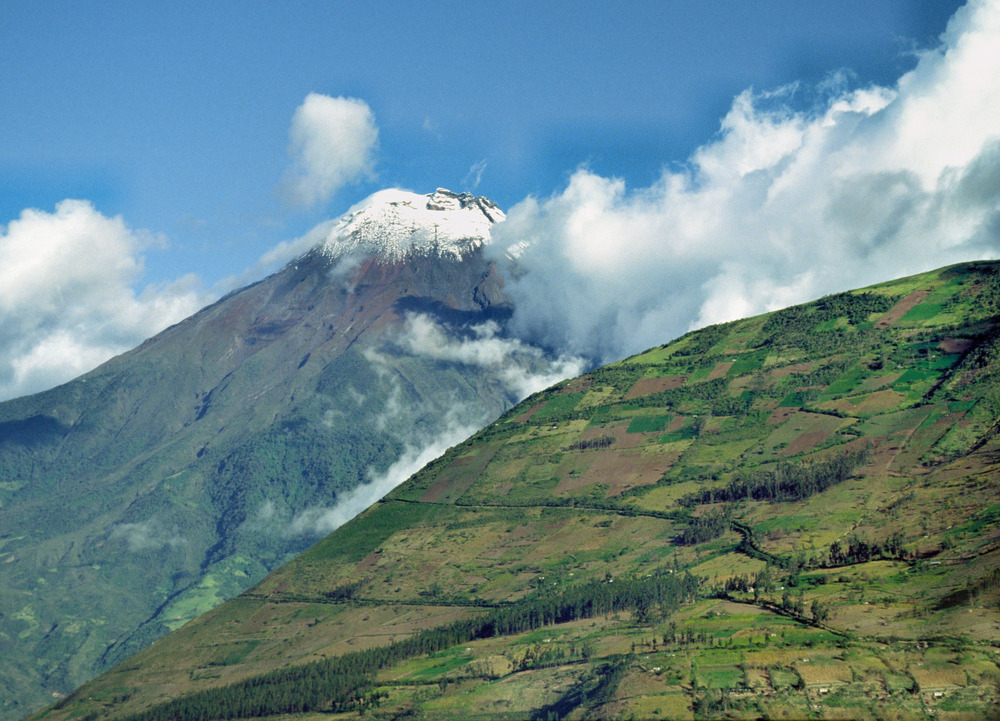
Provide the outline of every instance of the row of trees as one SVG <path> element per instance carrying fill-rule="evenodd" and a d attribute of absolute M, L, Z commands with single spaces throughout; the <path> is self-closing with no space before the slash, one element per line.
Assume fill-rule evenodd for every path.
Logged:
<path fill-rule="evenodd" d="M 568 446 L 566 450 L 581 450 L 602 449 L 607 448 L 614 444 L 616 440 L 614 436 L 605 435 L 597 438 L 586 440 L 582 440 Z"/>
<path fill-rule="evenodd" d="M 829 554 L 829 561 L 831 566 L 836 566 L 867 562 L 872 560 L 901 558 L 904 553 L 903 545 L 906 537 L 899 531 L 890 536 L 882 543 L 867 540 L 852 536 L 847 540 L 845 545 L 835 541 L 830 547 Z"/>
<path fill-rule="evenodd" d="M 741 574 L 729 577 L 719 590 L 724 597 L 733 592 L 742 593 L 753 593 L 755 603 L 759 602 L 763 593 L 768 593 L 774 590 L 775 582 L 769 565 L 753 578 Z M 797 596 L 786 590 L 782 595 L 779 607 L 786 612 L 806 618 L 806 609 L 804 599 L 801 590 Z M 829 606 L 815 599 L 809 609 L 809 616 L 814 623 L 821 623 L 829 617 Z"/>
<path fill-rule="evenodd" d="M 583 584 L 560 593 L 539 594 L 477 617 L 420 632 L 405 640 L 382 647 L 355 652 L 332 659 L 283 669 L 220 688 L 207 690 L 165 703 L 129 717 L 126 721 L 207 721 L 211 719 L 233 719 L 315 711 L 336 713 L 359 709 L 378 701 L 373 692 L 376 672 L 409 658 L 437 652 L 472 640 L 525 632 L 545 626 L 631 609 L 642 615 L 658 608 L 664 611 L 695 599 L 700 581 L 690 573 L 672 574 L 661 572 L 645 578 L 598 581 Z"/>
<path fill-rule="evenodd" d="M 794 464 L 790 462 L 782 462 L 773 470 L 748 470 L 721 488 L 709 488 L 682 498 L 681 503 L 685 505 L 753 500 L 778 502 L 802 500 L 818 493 L 849 478 L 856 469 L 870 462 L 871 454 L 869 447 L 853 452 L 847 452 L 826 461 Z"/>

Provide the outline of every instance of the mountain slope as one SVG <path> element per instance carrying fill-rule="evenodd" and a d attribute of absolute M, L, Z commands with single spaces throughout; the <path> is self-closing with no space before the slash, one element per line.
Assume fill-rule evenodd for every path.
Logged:
<path fill-rule="evenodd" d="M 973 263 L 896 281 L 700 331 L 536 394 L 436 460 L 374 506 L 245 593 L 181 628 L 84 687 L 40 717 L 48 719 L 116 717 L 148 708 L 143 719 L 250 717 L 324 710 L 389 717 L 422 713 L 435 718 L 664 717 L 768 716 L 982 718 L 1000 702 L 1000 435 L 1000 263 Z"/>
<path fill-rule="evenodd" d="M 315 248 L 272 276 L 232 294 L 79 379 L 47 392 L 0 404 L 0 715 L 19 717 L 249 585 L 330 530 L 408 474 L 424 453 L 442 450 L 497 415 L 528 392 L 534 371 L 552 371 L 541 354 L 513 342 L 501 362 L 523 374 L 505 382 L 496 368 L 441 351 L 488 338 L 499 342 L 499 324 L 511 313 L 499 279 L 481 253 L 492 223 L 504 215 L 485 199 L 440 190 L 429 196 L 397 192 L 379 194 L 334 224 Z"/>

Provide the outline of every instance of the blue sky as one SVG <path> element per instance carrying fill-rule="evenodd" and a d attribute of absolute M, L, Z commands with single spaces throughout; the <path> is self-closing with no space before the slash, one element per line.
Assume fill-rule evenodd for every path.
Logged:
<path fill-rule="evenodd" d="M 665 164 L 680 161 L 715 132 L 734 95 L 747 88 L 769 89 L 796 81 L 814 82 L 843 67 L 863 81 L 889 82 L 914 61 L 907 51 L 934 41 L 957 3 L 938 0 L 876 2 L 660 2 L 624 4 L 617 13 L 606 3 L 334 3 L 72 2 L 6 3 L 0 31 L 0 178 L 0 223 L 7 223 L 28 206 L 50 211 L 62 198 L 87 198 L 105 215 L 122 215 L 129 225 L 165 234 L 170 248 L 145 254 L 148 280 L 163 280 L 196 271 L 208 284 L 241 270 L 278 241 L 295 236 L 323 217 L 337 214 L 379 187 L 400 186 L 420 192 L 471 185 L 470 167 L 486 161 L 478 191 L 507 207 L 529 194 L 548 195 L 581 163 L 634 184 L 648 184 Z M 285 209 L 275 190 L 287 165 L 288 122 L 309 92 L 363 99 L 372 108 L 379 131 L 375 178 L 342 189 L 327 202 L 306 211 Z"/>
<path fill-rule="evenodd" d="M 939 39 L 960 3 L 951 0 L 733 1 L 716 0 L 609 3 L 508 2 L 504 3 L 216 2 L 6 2 L 0 27 L 0 220 L 8 244 L 54 214 L 63 199 L 86 200 L 86 206 L 63 207 L 63 214 L 117 238 L 105 262 L 123 265 L 114 280 L 135 303 L 147 303 L 122 327 L 104 329 L 105 341 L 90 343 L 77 362 L 27 373 L 38 358 L 72 354 L 67 345 L 45 355 L 37 339 L 74 332 L 44 319 L 25 320 L 23 307 L 0 298 L 0 317 L 16 318 L 0 341 L 32 336 L 15 360 L 0 361 L 0 395 L 31 391 L 67 376 L 157 330 L 155 321 L 197 306 L 239 278 L 276 244 L 296 238 L 379 188 L 476 190 L 509 209 L 526 199 L 562 198 L 582 167 L 599 178 L 620 179 L 630 193 L 657 186 L 671 169 L 690 167 L 695 153 L 726 135 L 720 125 L 742 92 L 752 91 L 757 114 L 778 103 L 786 113 L 811 113 L 848 91 L 873 86 L 892 88 Z M 366 157 L 308 202 L 289 203 L 288 179 L 300 157 L 289 150 L 295 115 L 310 94 L 358 101 L 369 110 L 369 130 L 378 134 Z M 29 270 L 27 243 L 7 252 Z M 52 247 L 73 275 L 72 253 Z"/>

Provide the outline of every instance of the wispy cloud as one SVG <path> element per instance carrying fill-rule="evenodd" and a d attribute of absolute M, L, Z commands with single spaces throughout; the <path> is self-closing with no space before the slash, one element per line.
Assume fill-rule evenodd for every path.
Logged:
<path fill-rule="evenodd" d="M 369 470 L 367 482 L 338 497 L 335 505 L 328 507 L 311 507 L 297 514 L 288 528 L 289 535 L 324 535 L 331 532 L 380 499 L 422 467 L 442 454 L 449 448 L 465 439 L 480 427 L 482 423 L 469 423 L 462 420 L 463 411 L 457 409 L 454 413 L 447 415 L 433 433 L 417 434 L 406 444 L 402 453 L 386 470 L 381 473 Z"/>
<path fill-rule="evenodd" d="M 463 364 L 486 370 L 501 383 L 514 400 L 520 400 L 559 381 L 579 374 L 585 369 L 585 361 L 578 357 L 564 355 L 552 358 L 539 348 L 517 339 L 502 336 L 499 324 L 491 321 L 470 327 L 470 335 L 457 334 L 425 314 L 407 314 L 404 324 L 395 336 L 396 341 L 407 352 L 414 355 Z"/>
<path fill-rule="evenodd" d="M 125 523 L 116 525 L 111 529 L 110 538 L 124 541 L 131 552 L 139 552 L 157 550 L 167 547 L 172 548 L 185 545 L 187 541 L 176 526 L 168 528 L 154 518 L 138 523 Z"/>
<path fill-rule="evenodd" d="M 278 270 L 282 266 L 299 258 L 312 249 L 328 240 L 340 219 L 336 218 L 323 221 L 309 230 L 300 237 L 279 243 L 260 256 L 254 264 L 239 274 L 223 278 L 213 289 L 217 296 L 242 287 Z M 363 261 L 364 257 L 358 254 L 342 253 L 331 270 L 330 275 L 332 282 L 343 283 L 345 288 L 349 288 L 350 277 Z"/>
<path fill-rule="evenodd" d="M 478 162 L 473 164 L 462 182 L 464 190 L 472 191 L 476 190 L 480 184 L 487 165 L 487 160 L 483 159 Z"/>
<path fill-rule="evenodd" d="M 296 514 L 285 530 L 286 535 L 324 535 L 334 530 L 382 497 L 426 464 L 469 436 L 489 420 L 481 407 L 454 397 L 431 397 L 420 401 L 404 397 L 393 356 L 369 349 L 364 354 L 378 378 L 386 397 L 366 423 L 381 433 L 386 433 L 401 443 L 402 451 L 385 470 L 367 469 L 365 483 L 337 496 L 332 504 L 309 507 Z M 349 386 L 345 391 L 353 398 L 358 392 Z"/>
<path fill-rule="evenodd" d="M 742 93 L 733 103 L 716 138 L 696 151 L 683 168 L 669 168 L 652 186 L 629 190 L 621 180 L 578 169 L 562 192 L 545 199 L 529 198 L 509 210 L 507 221 L 495 229 L 494 254 L 502 261 L 507 246 L 526 241 L 517 272 L 508 274 L 507 290 L 516 302 L 514 324 L 521 338 L 605 362 L 665 341 L 693 327 L 772 309 L 827 293 L 964 260 L 1000 254 L 1000 2 L 973 1 L 953 17 L 939 47 L 921 54 L 917 66 L 893 87 L 846 88 L 842 77 L 816 90 L 817 102 L 804 111 L 798 99 L 810 89 L 797 87 L 795 108 L 791 92 Z"/>
<path fill-rule="evenodd" d="M 282 186 L 283 195 L 291 205 L 310 206 L 328 199 L 342 187 L 361 178 L 372 175 L 374 168 L 374 152 L 378 144 L 378 131 L 372 109 L 363 100 L 310 93 L 295 112 L 291 123 L 289 152 L 293 160 L 293 168 L 287 173 Z"/>
<path fill-rule="evenodd" d="M 135 290 L 143 269 L 142 250 L 165 241 L 161 238 L 129 228 L 120 217 L 107 218 L 86 201 L 64 200 L 51 213 L 29 208 L 0 232 L 0 400 L 39 391 L 75 377 L 195 311 L 208 300 L 194 276 L 186 276 L 173 283 Z"/>

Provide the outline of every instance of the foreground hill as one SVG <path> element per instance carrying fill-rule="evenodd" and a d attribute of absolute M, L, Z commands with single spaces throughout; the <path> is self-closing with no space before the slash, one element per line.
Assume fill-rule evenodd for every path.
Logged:
<path fill-rule="evenodd" d="M 496 370 L 413 343 L 414 322 L 441 345 L 459 345 L 510 315 L 501 282 L 482 253 L 492 223 L 504 215 L 486 199 L 440 191 L 428 196 L 385 190 L 334 223 L 313 249 L 274 275 L 230 295 L 80 378 L 50 391 L 0 404 L 0 718 L 21 718 L 155 639 L 252 584 L 367 505 L 354 490 L 381 478 L 391 485 L 394 467 L 445 437 L 454 442 L 491 420 L 528 392 L 498 379 Z M 544 363 L 539 354 L 511 352 L 507 360 L 528 375 Z"/>
<path fill-rule="evenodd" d="M 1000 263 L 974 263 L 927 273 L 697 332 L 532 396 L 498 420 L 423 469 L 381 501 L 250 590 L 155 643 L 45 712 L 43 718 L 207 719 L 324 713 L 391 718 L 409 714 L 438 718 L 667 717 L 816 717 L 983 718 L 1000 703 L 1000 436 Z"/>

